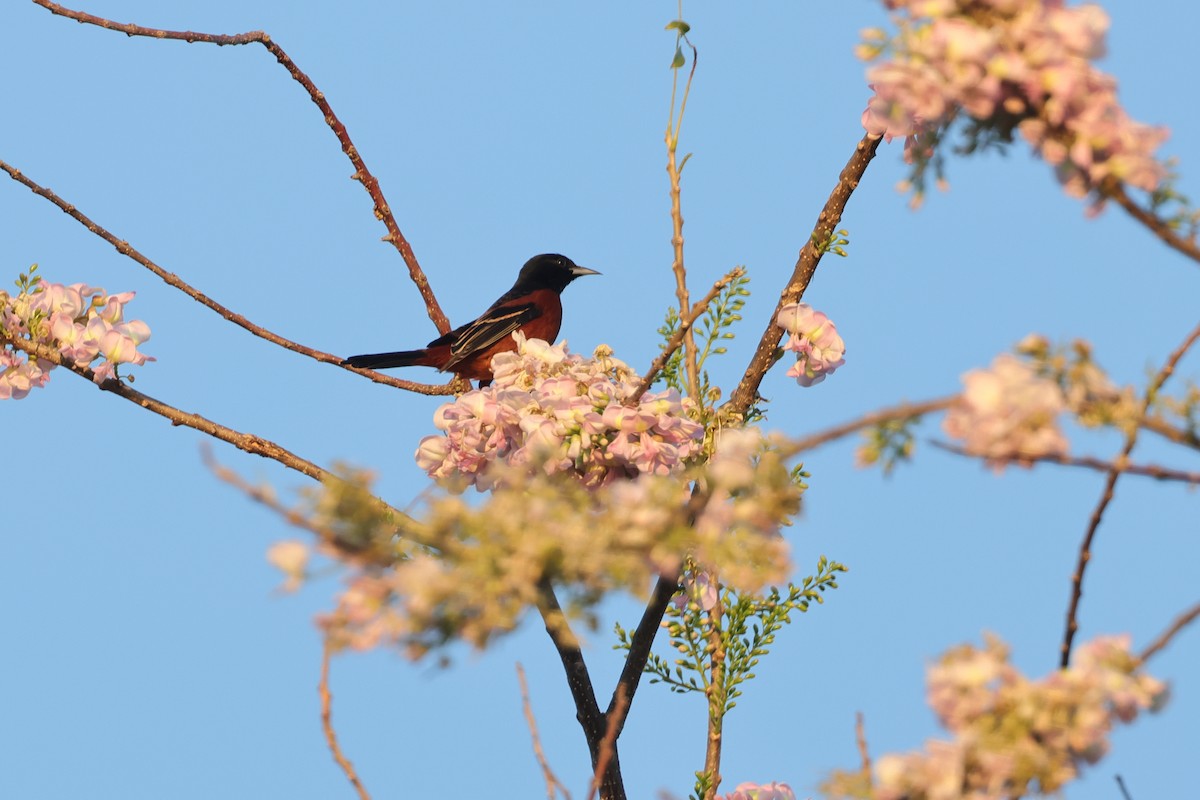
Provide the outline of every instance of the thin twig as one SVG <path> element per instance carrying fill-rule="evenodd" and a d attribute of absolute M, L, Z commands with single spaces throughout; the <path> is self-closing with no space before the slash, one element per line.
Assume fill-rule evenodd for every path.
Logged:
<path fill-rule="evenodd" d="M 1139 665 L 1145 663 L 1168 645 L 1176 635 L 1200 616 L 1200 603 L 1197 603 L 1177 617 L 1170 626 L 1139 654 L 1138 659 Z"/>
<path fill-rule="evenodd" d="M 327 638 L 323 648 L 319 690 L 321 709 L 321 720 L 328 747 L 336 762 L 341 768 L 361 800 L 370 800 L 370 796 L 357 775 L 351 763 L 344 755 L 338 743 L 331 719 L 332 696 L 329 686 L 329 671 L 332 648 Z"/>
<path fill-rule="evenodd" d="M 955 395 L 916 403 L 905 403 L 871 412 L 851 421 L 818 432 L 792 442 L 792 446 L 796 452 L 808 451 L 856 432 L 885 422 L 918 417 L 949 408 L 959 396 Z"/>
<path fill-rule="evenodd" d="M 557 777 L 552 770 L 542 748 L 535 718 L 531 704 L 528 686 L 524 669 L 521 663 L 517 661 L 516 668 L 519 683 L 524 714 L 530 730 L 535 756 L 542 771 L 546 784 L 548 800 L 555 800 L 557 789 L 567 800 L 571 800 L 571 796 L 568 790 Z"/>
<path fill-rule="evenodd" d="M 694 305 L 686 316 L 681 318 L 679 326 L 650 366 L 637 389 L 626 402 L 636 404 L 649 388 L 666 363 L 680 346 L 687 332 L 692 329 L 695 323 L 721 291 L 734 280 L 743 276 L 746 272 L 742 267 L 736 267 L 716 282 L 704 298 Z"/>
<path fill-rule="evenodd" d="M 690 308 L 690 299 L 686 281 L 684 257 L 683 219 L 681 209 L 680 168 L 677 162 L 677 150 L 679 135 L 698 61 L 698 51 L 683 33 L 678 38 L 687 43 L 693 54 L 692 64 L 681 101 L 678 118 L 676 118 L 674 105 L 679 69 L 673 69 L 673 82 L 669 123 L 665 136 L 668 158 L 667 170 L 670 184 L 673 259 L 672 270 L 676 280 L 676 292 L 680 310 Z M 699 375 L 696 344 L 691 326 L 681 327 L 681 334 L 684 347 L 684 359 L 688 393 L 699 402 Z"/>
<path fill-rule="evenodd" d="M 1073 639 L 1078 628 L 1077 615 L 1082 593 L 1082 582 L 1087 565 L 1091 557 L 1091 546 L 1101 520 L 1114 495 L 1115 486 L 1122 472 L 1128 469 L 1128 459 L 1137 441 L 1140 428 L 1135 425 L 1126 436 L 1124 446 L 1108 470 L 1104 490 L 1092 514 L 1080 547 L 1075 571 L 1071 580 L 1071 592 L 1064 635 L 1060 650 L 1060 667 L 1066 669 L 1069 665 Z M 1200 325 L 1197 325 L 1170 355 L 1147 389 L 1142 404 L 1139 417 L 1145 418 L 1159 391 L 1172 374 L 1178 362 L 1200 337 Z"/>
<path fill-rule="evenodd" d="M 1121 774 L 1115 775 L 1115 779 L 1121 792 L 1123 800 L 1133 800 L 1125 785 L 1124 781 Z"/>
<path fill-rule="evenodd" d="M 855 717 L 855 734 L 856 742 L 860 757 L 861 770 L 863 775 L 867 778 L 869 786 L 871 779 L 871 760 L 865 732 L 865 719 L 862 711 L 857 711 Z"/>
<path fill-rule="evenodd" d="M 1101 188 L 1101 194 L 1113 200 L 1125 210 L 1128 214 L 1147 228 L 1166 244 L 1194 261 L 1200 264 L 1200 248 L 1194 240 L 1182 237 L 1172 229 L 1168 223 L 1150 211 L 1143 208 L 1133 201 L 1126 192 L 1121 182 L 1116 180 L 1106 181 Z"/>
<path fill-rule="evenodd" d="M 90 232 L 112 245 L 118 252 L 139 264 L 167 283 L 234 324 L 263 339 L 283 348 L 309 357 L 321 362 L 335 365 L 366 376 L 375 382 L 426 395 L 447 395 L 455 393 L 454 383 L 442 385 L 428 385 L 394 378 L 371 370 L 351 368 L 342 364 L 343 358 L 293 342 L 251 322 L 245 317 L 234 312 L 160 266 L 123 240 L 119 239 L 48 188 L 40 185 L 6 162 L 0 160 L 0 168 L 16 181 L 55 205 L 86 228 Z"/>
<path fill-rule="evenodd" d="M 622 726 L 618 721 L 618 717 L 623 719 L 628 709 L 629 700 L 624 693 L 624 686 L 618 685 L 615 699 L 616 705 L 614 712 L 607 717 L 605 735 L 600 743 L 598 760 L 595 767 L 588 793 L 588 800 L 592 800 L 605 778 L 605 774 L 609 765 L 616 756 L 615 742 Z"/>
<path fill-rule="evenodd" d="M 763 378 L 776 361 L 776 352 L 783 330 L 776 323 L 778 312 L 784 305 L 799 301 L 803 296 L 824 253 L 814 242 L 827 242 L 830 233 L 836 229 L 850 197 L 855 190 L 879 146 L 881 139 L 868 134 L 862 138 L 840 175 L 837 183 L 819 214 L 811 235 L 799 252 L 799 257 L 788 283 L 783 290 L 754 354 L 726 407 L 735 414 L 744 415 L 754 402 Z"/>
<path fill-rule="evenodd" d="M 340 480 L 336 475 L 271 441 L 255 435 L 236 431 L 197 414 L 183 411 L 138 391 L 117 378 L 110 378 L 98 384 L 100 390 L 111 393 L 165 418 L 175 426 L 188 427 L 230 444 L 245 452 L 273 460 L 288 468 L 321 482 Z M 89 367 L 81 367 L 66 359 L 55 348 L 18 338 L 0 340 L 30 356 L 50 362 L 94 383 L 95 374 Z M 417 542 L 423 541 L 422 526 L 399 510 L 379 501 L 381 509 L 392 516 L 399 533 Z"/>
<path fill-rule="evenodd" d="M 1052 454 L 1015 456 L 1008 458 L 998 458 L 972 453 L 959 446 L 931 439 L 930 445 L 947 452 L 965 457 L 985 459 L 989 464 L 995 463 L 1016 464 L 1027 466 L 1037 463 L 1045 463 L 1084 468 L 1104 472 L 1116 471 L 1133 475 L 1145 476 L 1162 481 L 1175 481 L 1195 485 L 1200 484 L 1200 472 L 1190 472 L 1172 469 L 1151 464 L 1145 465 L 1133 464 L 1126 461 L 1109 461 L 1089 456 L 1072 456 Z"/>
<path fill-rule="evenodd" d="M 383 222 L 388 232 L 384 239 L 395 247 L 407 265 L 410 277 L 422 297 L 429 317 L 440 333 L 449 332 L 450 326 L 410 245 L 401 232 L 377 180 L 370 172 L 343 124 L 334 112 L 324 94 L 265 31 L 254 31 L 232 35 L 202 33 L 190 31 L 172 31 L 120 23 L 83 12 L 71 10 L 49 0 L 32 0 L 38 5 L 59 16 L 134 36 L 214 44 L 220 46 L 261 43 L 307 92 L 312 101 L 320 110 L 327 126 L 332 130 L 355 170 L 351 177 L 361 183 L 373 201 L 375 216 Z"/>

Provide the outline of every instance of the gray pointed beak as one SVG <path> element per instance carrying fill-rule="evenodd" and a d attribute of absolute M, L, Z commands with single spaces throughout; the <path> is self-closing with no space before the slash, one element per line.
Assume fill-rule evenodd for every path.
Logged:
<path fill-rule="evenodd" d="M 588 275 L 600 275 L 601 273 L 595 270 L 585 267 L 574 265 L 570 270 L 573 277 L 576 278 Z"/>

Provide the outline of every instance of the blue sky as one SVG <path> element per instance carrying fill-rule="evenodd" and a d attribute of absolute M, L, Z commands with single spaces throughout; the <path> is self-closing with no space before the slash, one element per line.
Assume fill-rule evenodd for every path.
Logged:
<path fill-rule="evenodd" d="M 320 642 L 311 621 L 338 588 L 330 579 L 283 598 L 262 553 L 293 530 L 213 477 L 200 461 L 201 435 L 177 428 L 60 370 L 47 388 L 0 410 L 6 440 L 3 604 L 9 615 L 1 797 L 41 798 L 350 797 L 322 741 L 316 695 Z M 559 251 L 605 274 L 566 290 L 563 335 L 581 353 L 604 341 L 632 365 L 648 364 L 673 286 L 663 138 L 669 101 L 674 3 L 360 3 L 104 0 L 85 9 L 121 21 L 223 33 L 265 28 L 326 93 L 384 190 L 451 320 L 465 322 L 506 288 L 529 255 Z M 417 346 L 434 334 L 403 267 L 319 112 L 265 51 L 132 39 L 54 17 L 30 3 L 8 2 L 0 13 L 0 73 L 7 75 L 0 156 L 219 301 L 284 336 L 342 355 Z M 929 447 L 889 479 L 852 468 L 854 441 L 813 452 L 804 513 L 788 534 L 802 576 L 822 553 L 851 566 L 839 590 L 788 630 L 727 723 L 726 783 L 780 779 L 807 793 L 828 768 L 854 766 L 853 713 L 864 711 L 873 753 L 914 749 L 939 732 L 923 701 L 923 667 L 942 650 L 992 630 L 1012 644 L 1017 665 L 1037 676 L 1054 668 L 1077 546 L 1101 489 L 1101 475 L 1050 467 L 997 474 Z M 823 263 L 806 299 L 834 318 L 848 345 L 847 366 L 819 387 L 802 391 L 779 370 L 764 382 L 774 428 L 801 435 L 899 401 L 953 393 L 961 376 L 1030 332 L 1089 339 L 1118 382 L 1142 381 L 1196 322 L 1198 270 L 1113 209 L 1091 221 L 1024 149 L 949 163 L 952 188 L 914 214 L 892 187 L 905 176 L 898 145 L 884 146 L 848 209 L 849 257 Z M 701 60 L 683 131 L 685 238 L 695 288 L 744 263 L 753 280 L 746 324 L 717 373 L 727 384 L 744 364 L 815 217 L 857 139 L 868 90 L 852 51 L 860 29 L 885 20 L 877 3 L 690 4 L 685 10 Z M 154 330 L 136 387 L 160 399 L 283 444 L 320 464 L 342 460 L 378 469 L 382 496 L 403 507 L 428 485 L 410 456 L 439 401 L 406 395 L 264 344 L 171 289 L 20 186 L 0 183 L 0 264 L 8 279 L 37 261 L 47 279 L 138 291 L 130 312 Z M 345 747 L 374 796 L 537 796 L 544 792 L 521 713 L 513 662 L 525 664 L 546 752 L 561 778 L 582 795 L 587 756 L 556 656 L 535 620 L 485 654 L 457 651 L 448 670 L 379 651 L 334 662 L 335 719 Z M 1100 529 L 1081 610 L 1081 637 L 1126 631 L 1144 645 L 1197 596 L 1200 550 L 1194 492 L 1126 477 Z M 1152 673 L 1176 681 L 1172 705 L 1115 736 L 1114 752 L 1066 797 L 1115 797 L 1119 772 L 1136 798 L 1178 796 L 1200 736 L 1200 632 L 1191 630 L 1153 663 Z M 1114 20 L 1106 60 L 1134 117 L 1169 126 L 1188 192 L 1200 150 L 1200 119 L 1179 102 L 1178 54 L 1189 50 L 1200 11 L 1172 6 L 1170 20 L 1128 0 L 1104 5 Z M 622 737 L 622 761 L 631 797 L 686 793 L 703 758 L 703 710 L 695 700 L 646 687 Z M 218 459 L 287 493 L 307 485 L 302 477 L 218 444 Z M 605 629 L 588 635 L 595 682 L 610 687 L 621 665 Z M 1196 458 L 1146 438 L 1136 457 L 1196 470 Z M 1074 452 L 1111 457 L 1120 437 L 1069 431 Z M 636 621 L 637 605 L 612 601 L 607 620 Z M 1200 373 L 1194 354 L 1181 365 L 1183 376 Z"/>

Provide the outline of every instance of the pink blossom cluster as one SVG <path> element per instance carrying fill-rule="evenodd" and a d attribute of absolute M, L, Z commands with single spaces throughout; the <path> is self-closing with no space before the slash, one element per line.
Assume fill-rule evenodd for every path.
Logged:
<path fill-rule="evenodd" d="M 734 791 L 723 796 L 723 800 L 796 800 L 795 791 L 786 783 L 772 782 L 768 784 L 756 784 L 752 782 L 743 782 L 736 787 Z"/>
<path fill-rule="evenodd" d="M 1167 690 L 1163 683 L 1138 671 L 1139 662 L 1130 652 L 1129 636 L 1101 637 L 1079 649 L 1074 666 L 1033 682 L 1023 677 L 1009 664 L 1007 647 L 991 637 L 983 650 L 967 645 L 953 649 L 928 671 L 929 702 L 945 726 L 956 736 L 953 741 L 930 741 L 923 752 L 885 756 L 877 760 L 874 800 L 950 797 L 1007 798 L 1034 793 L 1053 793 L 1078 776 L 1081 765 L 1098 761 L 1109 750 L 1108 738 L 1115 721 L 1132 722 L 1142 710 L 1156 711 L 1166 702 Z"/>
<path fill-rule="evenodd" d="M 791 570 L 788 544 L 779 532 L 798 512 L 801 492 L 777 444 L 754 429 L 725 428 L 716 435 L 713 458 L 668 475 L 652 474 L 590 486 L 570 472 L 551 473 L 498 459 L 487 468 L 496 489 L 479 502 L 453 494 L 434 493 L 420 522 L 420 547 L 403 548 L 395 566 L 382 570 L 351 563 L 352 573 L 334 611 L 322 617 L 320 623 L 338 647 L 366 649 L 383 644 L 398 644 L 414 659 L 455 640 L 480 648 L 515 628 L 540 599 L 538 585 L 549 579 L 561 589 L 564 609 L 594 626 L 596 603 L 618 590 L 643 598 L 654 577 L 678 575 L 685 557 L 693 578 L 689 599 L 712 608 L 719 588 L 710 574 L 720 575 L 721 584 L 751 593 L 786 579 Z M 368 496 L 363 483 L 343 494 L 337 482 L 326 483 L 311 527 L 337 531 L 350 522 L 355 540 L 404 547 L 393 517 L 357 511 L 354 496 Z M 272 560 L 290 579 L 309 575 L 304 553 L 289 547 L 273 549 Z"/>
<path fill-rule="evenodd" d="M 907 137 L 906 154 L 910 159 L 929 142 L 935 131 L 950 124 L 961 110 L 976 123 L 1007 140 L 1015 128 L 1056 171 L 1068 194 L 1083 198 L 1111 178 L 1151 192 L 1167 177 L 1164 166 L 1152 155 L 1168 135 L 1165 129 L 1133 121 L 1118 102 L 1116 80 L 1091 64 L 1104 55 L 1108 16 L 1096 5 L 1065 6 L 1061 0 L 884 0 L 886 7 L 897 12 L 898 35 L 891 39 L 880 29 L 865 30 L 859 56 L 876 62 L 866 73 L 875 94 L 863 115 L 863 126 L 873 135 Z"/>
<path fill-rule="evenodd" d="M 845 363 L 845 345 L 834 324 L 825 314 L 804 303 L 790 303 L 781 308 L 775 321 L 790 334 L 783 350 L 797 353 L 796 361 L 786 374 L 790 377 L 794 377 L 801 386 L 808 387 L 819 383 Z"/>
<path fill-rule="evenodd" d="M 637 374 L 602 347 L 591 360 L 567 352 L 565 342 L 555 346 L 517 334 L 518 350 L 494 357 L 492 385 L 466 393 L 437 409 L 434 425 L 445 433 L 422 439 L 416 455 L 417 463 L 435 479 L 461 475 L 482 491 L 493 487 L 487 466 L 499 460 L 512 464 L 539 464 L 548 472 L 574 472 L 588 487 L 597 487 L 616 479 L 644 474 L 667 475 L 701 452 L 705 428 L 686 415 L 690 403 L 673 390 L 643 395 L 635 405 L 626 403 L 639 385 Z"/>
<path fill-rule="evenodd" d="M 124 322 L 124 307 L 134 296 L 133 291 L 109 296 L 102 289 L 79 283 L 70 285 L 52 284 L 39 279 L 14 296 L 0 290 L 0 339 L 6 346 L 0 350 L 0 399 L 22 399 L 32 390 L 46 384 L 54 364 L 43 359 L 30 358 L 10 344 L 17 339 L 55 348 L 67 361 L 84 368 L 101 358 L 103 363 L 94 368 L 94 381 L 100 383 L 115 376 L 116 365 L 126 363 L 138 365 L 154 359 L 139 352 L 137 347 L 151 336 L 148 326 L 140 320 Z"/>
<path fill-rule="evenodd" d="M 1039 376 L 1032 366 L 1009 354 L 1000 354 L 988 370 L 972 370 L 963 377 L 965 390 L 944 416 L 943 429 L 950 437 L 962 440 L 967 451 L 986 458 L 1000 468 L 1008 461 L 1025 462 L 1037 457 L 1065 454 L 1069 446 L 1057 422 L 1058 415 L 1067 407 L 1061 389 L 1053 380 Z"/>

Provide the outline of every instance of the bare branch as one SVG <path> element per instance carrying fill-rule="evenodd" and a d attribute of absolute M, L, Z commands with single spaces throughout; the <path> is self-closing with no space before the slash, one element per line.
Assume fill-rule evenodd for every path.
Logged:
<path fill-rule="evenodd" d="M 823 255 L 822 250 L 813 242 L 825 242 L 838 225 L 847 204 L 879 146 L 881 140 L 868 134 L 863 137 L 857 145 L 855 151 L 840 174 L 838 182 L 819 214 L 811 235 L 801 249 L 792 275 L 783 291 L 743 377 L 726 405 L 728 409 L 743 416 L 753 404 L 762 380 L 776 360 L 776 351 L 783 331 L 776 323 L 777 312 L 786 304 L 799 301 L 803 296 Z"/>
<path fill-rule="evenodd" d="M 720 292 L 734 280 L 743 276 L 746 272 L 742 267 L 736 267 L 715 283 L 705 297 L 693 306 L 687 316 L 680 319 L 680 325 L 650 366 L 637 389 L 626 402 L 632 404 L 636 404 L 649 388 L 661 370 L 683 341 L 688 331 L 692 330 L 695 323 Z"/>
<path fill-rule="evenodd" d="M 638 688 L 651 647 L 659 629 L 667 607 L 678 588 L 678 577 L 660 577 L 656 584 L 653 594 L 636 629 L 630 637 L 626 660 L 606 713 L 611 722 L 615 719 L 618 736 L 623 728 L 626 716 L 618 711 L 620 695 L 625 697 L 625 713 L 631 704 Z"/>
<path fill-rule="evenodd" d="M 165 418 L 175 426 L 188 427 L 230 444 L 245 452 L 273 460 L 288 468 L 321 482 L 340 481 L 336 475 L 271 441 L 255 435 L 236 431 L 197 414 L 183 411 L 138 391 L 117 378 L 110 378 L 98 384 L 99 389 L 116 395 Z M 80 367 L 64 358 L 57 350 L 45 345 L 35 343 L 19 338 L 1 340 L 31 356 L 50 362 L 94 383 L 95 374 L 89 367 Z M 399 533 L 417 542 L 424 540 L 421 524 L 380 500 L 380 509 L 392 516 Z"/>
<path fill-rule="evenodd" d="M 1119 477 L 1128 467 L 1128 459 L 1136 443 L 1140 427 L 1133 427 L 1126 436 L 1124 446 L 1109 469 L 1103 492 L 1091 516 L 1088 527 L 1080 546 L 1076 568 L 1071 580 L 1072 586 L 1063 640 L 1060 649 L 1060 667 L 1064 669 L 1069 666 L 1072 643 L 1078 627 L 1077 618 L 1078 608 L 1082 595 L 1082 583 L 1087 564 L 1091 557 L 1091 548 L 1094 537 L 1104 514 L 1114 495 L 1115 486 Z M 1146 390 L 1139 417 L 1144 419 L 1163 385 L 1170 377 L 1179 361 L 1200 337 L 1200 326 L 1198 324 L 1169 356 Z"/>
<path fill-rule="evenodd" d="M 1028 466 L 1034 463 L 1048 463 L 1089 469 L 1104 472 L 1114 471 L 1153 478 L 1162 481 L 1174 481 L 1195 485 L 1200 484 L 1200 472 L 1190 472 L 1172 469 L 1151 464 L 1145 465 L 1133 464 L 1126 461 L 1108 461 L 1094 457 L 1058 455 L 1017 456 L 1007 459 L 998 459 L 994 457 L 974 454 L 959 446 L 934 440 L 928 443 L 937 448 L 953 454 L 971 458 L 985 459 L 990 463 L 999 462 Z"/>
<path fill-rule="evenodd" d="M 1139 654 L 1138 659 L 1139 664 L 1143 664 L 1166 647 L 1179 632 L 1200 617 L 1200 603 L 1197 603 L 1177 617 L 1170 626 Z"/>
<path fill-rule="evenodd" d="M 916 403 L 905 403 L 871 412 L 856 419 L 791 442 L 795 452 L 808 451 L 856 432 L 885 422 L 922 416 L 926 414 L 946 410 L 959 397 L 955 395 Z"/>
<path fill-rule="evenodd" d="M 1200 264 L 1200 248 L 1194 240 L 1182 237 L 1172 229 L 1168 223 L 1150 211 L 1141 207 L 1130 198 L 1121 182 L 1115 179 L 1106 181 L 1101 188 L 1102 195 L 1113 200 L 1119 205 L 1132 217 L 1148 229 L 1167 245 Z"/>
<path fill-rule="evenodd" d="M 524 714 L 531 733 L 532 742 L 535 756 L 542 771 L 546 784 L 548 800 L 554 800 L 559 790 L 566 800 L 571 800 L 571 796 L 568 790 L 557 777 L 552 770 L 542 748 L 537 728 L 536 720 L 532 709 L 525 672 L 521 662 L 516 662 L 516 668 L 520 689 Z"/>
<path fill-rule="evenodd" d="M 449 395 L 455 392 L 454 382 L 444 385 L 428 385 L 398 379 L 370 370 L 343 366 L 341 357 L 308 347 L 287 339 L 251 322 L 245 317 L 234 312 L 152 261 L 124 240 L 120 240 L 51 190 L 38 184 L 14 167 L 0 159 L 0 169 L 6 172 L 11 178 L 58 207 L 94 234 L 110 244 L 119 252 L 147 269 L 168 284 L 215 312 L 228 321 L 263 339 L 283 348 L 309 357 L 321 362 L 335 365 L 366 376 L 375 382 L 426 395 Z"/>
<path fill-rule="evenodd" d="M 388 232 L 384 239 L 395 247 L 407 265 L 410 277 L 422 297 L 429 317 L 440 333 L 449 332 L 450 325 L 435 297 L 425 274 L 420 266 L 410 245 L 401 232 L 377 180 L 370 172 L 343 124 L 336 115 L 325 96 L 305 73 L 301 71 L 284 50 L 263 31 L 254 31 L 232 35 L 202 33 L 190 31 L 172 31 L 120 23 L 83 12 L 71 10 L 49 0 L 32 0 L 55 15 L 133 36 L 214 44 L 220 46 L 261 43 L 307 92 L 312 101 L 320 110 L 327 125 L 334 133 L 355 170 L 351 178 L 360 181 L 372 200 L 376 217 L 383 222 Z"/>
<path fill-rule="evenodd" d="M 358 777 L 351 763 L 344 755 L 338 743 L 331 719 L 332 695 L 329 688 L 329 671 L 332 648 L 327 638 L 323 648 L 319 691 L 321 710 L 321 720 L 328 747 L 336 762 L 341 768 L 361 800 L 370 800 L 370 796 Z"/>

